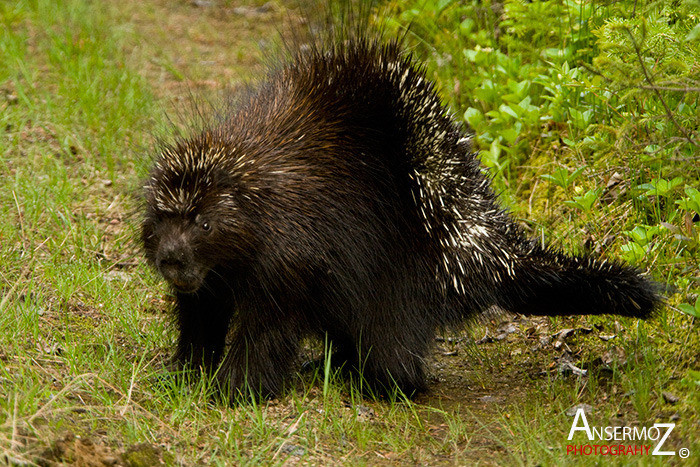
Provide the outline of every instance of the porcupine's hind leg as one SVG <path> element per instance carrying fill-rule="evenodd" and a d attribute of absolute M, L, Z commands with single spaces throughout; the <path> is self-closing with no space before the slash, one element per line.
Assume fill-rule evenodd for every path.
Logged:
<path fill-rule="evenodd" d="M 510 275 L 504 270 L 501 275 L 504 279 L 499 288 L 499 306 L 508 310 L 528 315 L 589 315 L 608 314 L 648 319 L 662 303 L 661 285 L 648 278 L 635 268 L 616 261 L 595 259 L 588 256 L 569 256 L 531 241 L 523 239 L 515 248 L 511 265 L 513 271 Z"/>
<path fill-rule="evenodd" d="M 415 339 L 419 336 L 403 336 L 399 332 L 376 339 L 366 338 L 367 344 L 365 348 L 364 342 L 358 353 L 359 367 L 362 375 L 375 391 L 381 394 L 390 394 L 397 388 L 405 395 L 410 397 L 426 389 L 425 360 L 429 347 L 427 339 Z M 404 337 L 414 342 L 406 343 Z"/>
<path fill-rule="evenodd" d="M 390 394 L 398 388 L 406 395 L 410 396 L 426 388 L 424 362 L 434 335 L 429 326 L 412 328 L 407 327 L 408 322 L 404 322 L 397 326 L 385 322 L 379 326 L 367 324 L 352 335 L 330 331 L 326 332 L 332 348 L 331 363 L 335 369 L 339 369 L 348 375 L 361 378 L 363 390 L 370 389 L 375 395 Z M 322 371 L 325 361 L 317 360 L 307 365 Z M 324 339 L 323 335 L 319 333 L 320 338 Z"/>
<path fill-rule="evenodd" d="M 411 305 L 399 302 L 398 304 L 386 304 L 392 308 L 385 308 L 380 312 L 365 314 L 375 318 L 365 323 L 355 336 L 354 357 L 354 365 L 364 379 L 377 394 L 392 394 L 397 388 L 406 396 L 412 396 L 426 389 L 425 359 L 429 353 L 434 336 L 434 325 L 424 310 L 412 309 Z"/>

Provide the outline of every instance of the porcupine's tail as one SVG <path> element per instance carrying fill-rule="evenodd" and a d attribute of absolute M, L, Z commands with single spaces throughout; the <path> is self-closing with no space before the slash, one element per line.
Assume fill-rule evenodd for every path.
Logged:
<path fill-rule="evenodd" d="M 663 304 L 661 284 L 653 281 L 636 268 L 616 261 L 596 259 L 588 256 L 569 256 L 550 248 L 544 247 L 531 240 L 524 240 L 513 260 L 512 272 L 504 282 L 498 295 L 499 306 L 510 311 L 528 315 L 558 316 L 563 315 L 592 315 L 607 314 L 647 319 Z"/>

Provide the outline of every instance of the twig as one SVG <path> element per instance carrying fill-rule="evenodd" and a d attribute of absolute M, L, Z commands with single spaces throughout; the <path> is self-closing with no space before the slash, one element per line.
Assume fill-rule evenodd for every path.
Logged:
<path fill-rule="evenodd" d="M 675 92 L 689 93 L 690 92 L 700 92 L 700 87 L 679 87 L 657 86 L 658 85 L 652 86 L 646 86 L 640 85 L 639 88 L 647 90 L 659 90 Z"/>
<path fill-rule="evenodd" d="M 302 412 L 296 421 L 287 428 L 286 433 L 287 436 L 290 437 L 298 430 L 299 423 L 300 423 L 306 413 L 307 412 Z M 290 438 L 285 438 L 273 456 L 273 460 L 277 457 Z"/>
<path fill-rule="evenodd" d="M 23 245 L 26 238 L 25 229 L 24 227 L 23 216 L 16 194 L 16 193 L 13 189 L 12 193 L 16 208 L 17 208 L 18 215 L 22 237 L 22 241 Z"/>
<path fill-rule="evenodd" d="M 629 36 L 635 51 L 639 63 L 646 80 L 650 84 L 650 89 L 654 91 L 664 108 L 669 119 L 684 136 L 687 141 L 694 146 L 698 146 L 698 143 L 695 142 L 685 130 L 676 120 L 667 104 L 663 98 L 658 87 L 654 83 L 644 63 L 640 48 L 635 39 L 630 29 L 625 27 L 625 30 Z"/>
<path fill-rule="evenodd" d="M 135 361 L 132 371 L 132 375 L 129 387 L 124 405 L 120 411 L 120 415 L 123 416 L 125 415 L 130 403 L 135 382 L 136 374 L 138 369 Z"/>
<path fill-rule="evenodd" d="M 10 449 L 13 451 L 18 448 L 20 443 L 17 439 L 18 432 L 17 428 L 18 406 L 18 402 L 19 398 L 16 392 L 14 394 L 14 403 L 12 425 L 12 436 L 10 445 Z"/>
<path fill-rule="evenodd" d="M 28 423 L 32 423 L 35 419 L 42 415 L 53 403 L 55 401 L 64 394 L 76 386 L 78 382 L 84 379 L 96 377 L 98 376 L 94 373 L 85 373 L 77 377 L 57 393 L 45 404 L 33 415 L 28 419 Z"/>
<path fill-rule="evenodd" d="M 130 402 L 132 402 L 132 396 L 133 390 L 135 386 L 135 380 L 136 376 L 139 371 L 139 363 L 143 363 L 143 357 L 138 363 L 134 362 L 130 384 L 128 392 L 126 396 L 126 401 L 123 407 L 120 411 L 120 415 L 123 416 L 125 415 L 128 408 Z M 158 356 L 154 356 L 145 366 L 149 366 Z M 121 392 L 115 388 L 113 389 L 117 392 Z"/>

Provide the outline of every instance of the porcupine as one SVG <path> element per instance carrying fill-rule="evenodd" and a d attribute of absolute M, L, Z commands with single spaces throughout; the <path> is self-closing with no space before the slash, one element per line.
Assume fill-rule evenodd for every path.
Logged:
<path fill-rule="evenodd" d="M 661 303 L 658 285 L 633 267 L 614 261 L 567 255 L 530 239 L 497 201 L 488 176 L 483 173 L 472 143 L 472 134 L 451 116 L 423 69 L 396 39 L 368 38 L 358 34 L 298 47 L 284 65 L 272 68 L 259 85 L 245 94 L 226 117 L 161 149 L 145 187 L 146 210 L 141 232 L 147 259 L 175 289 L 179 336 L 173 361 L 186 366 L 213 368 L 232 397 L 248 385 L 256 395 L 278 395 L 297 358 L 300 340 L 306 336 L 328 336 L 340 359 L 361 367 L 366 380 L 380 390 L 397 387 L 409 395 L 426 387 L 424 362 L 437 330 L 456 326 L 493 307 L 527 315 L 613 314 L 647 319 Z"/>

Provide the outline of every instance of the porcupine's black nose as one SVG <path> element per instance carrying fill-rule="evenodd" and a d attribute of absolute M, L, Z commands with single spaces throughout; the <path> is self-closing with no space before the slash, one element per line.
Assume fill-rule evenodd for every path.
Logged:
<path fill-rule="evenodd" d="M 177 245 L 172 245 L 164 241 L 160 248 L 158 262 L 159 268 L 173 268 L 180 269 L 185 266 L 186 259 L 186 255 L 182 248 L 178 248 Z"/>
<path fill-rule="evenodd" d="M 161 249 L 160 257 L 157 262 L 157 267 L 165 279 L 180 291 L 185 292 L 195 292 L 199 285 L 199 282 L 193 273 L 187 253 L 180 248 L 169 245 Z"/>

